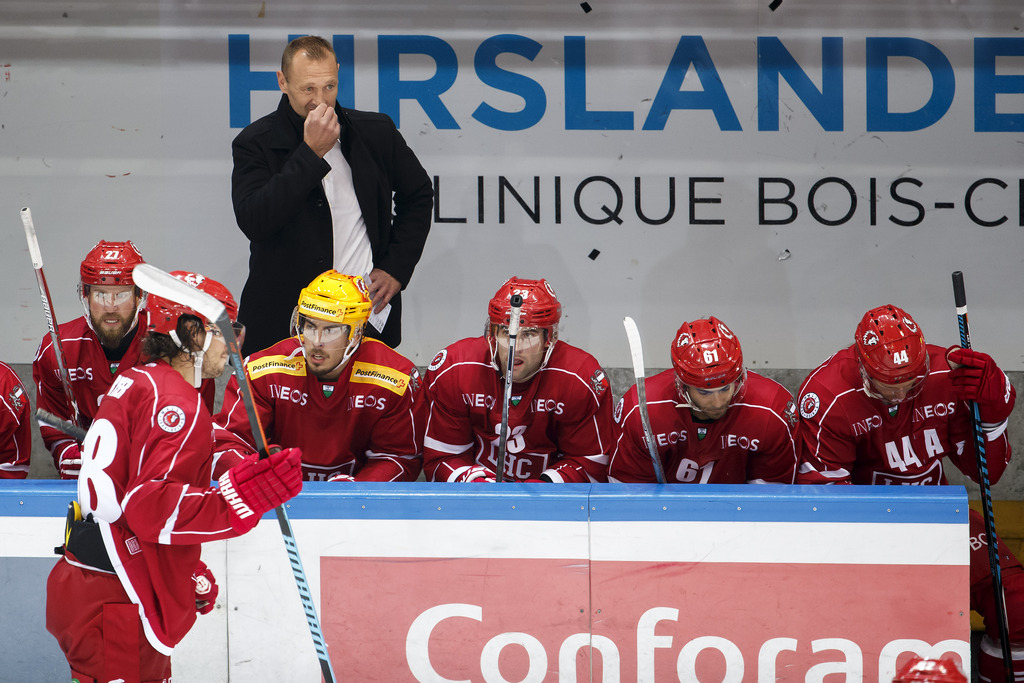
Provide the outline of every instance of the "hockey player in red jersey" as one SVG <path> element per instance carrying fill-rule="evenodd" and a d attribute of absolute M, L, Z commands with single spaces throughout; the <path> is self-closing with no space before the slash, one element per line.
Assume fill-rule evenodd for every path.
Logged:
<path fill-rule="evenodd" d="M 430 407 L 424 450 L 424 468 L 429 481 L 495 481 L 509 345 L 510 296 L 522 295 L 521 319 L 513 363 L 513 383 L 509 414 L 504 478 L 511 481 L 584 482 L 606 482 L 607 455 L 612 439 L 611 393 L 605 374 L 593 356 L 557 338 L 561 307 L 547 280 L 528 280 L 514 277 L 505 282 L 490 301 L 485 336 L 458 340 L 439 352 L 428 367 L 427 384 Z"/>
<path fill-rule="evenodd" d="M 29 471 L 31 447 L 31 433 L 29 400 L 19 377 L 8 365 L 0 362 L 0 479 L 22 479 L 27 477 Z"/>
<path fill-rule="evenodd" d="M 331 271 L 323 273 L 301 291 L 291 326 L 295 335 L 249 357 L 245 363 L 253 395 L 268 440 L 281 445 L 302 447 L 304 476 L 308 480 L 353 481 L 415 481 L 422 469 L 422 444 L 426 406 L 419 375 L 413 363 L 378 340 L 362 337 L 372 304 L 362 278 Z M 221 412 L 215 417 L 216 452 L 248 455 L 255 450 L 236 377 L 230 378 Z"/>
<path fill-rule="evenodd" d="M 793 483 L 797 462 L 793 431 L 796 425 L 795 407 L 788 391 L 777 382 L 745 369 L 739 339 L 723 322 L 713 317 L 682 323 L 671 346 L 672 368 L 647 379 L 645 387 L 650 424 L 667 483 Z M 620 400 L 613 413 L 618 427 L 608 471 L 608 480 L 623 482 L 656 482 L 656 477 L 638 408 L 638 396 L 635 384 Z"/>
<path fill-rule="evenodd" d="M 134 266 L 144 262 L 141 253 L 131 241 L 117 242 L 100 241 L 88 252 L 80 267 L 79 295 L 86 315 L 58 326 L 73 395 L 79 411 L 81 425 L 87 428 L 96 414 L 99 403 L 118 375 L 140 362 L 140 336 L 137 324 L 140 309 L 144 302 L 144 294 L 135 286 L 132 276 Z M 42 340 L 33 363 L 33 379 L 36 389 L 36 406 L 64 419 L 73 420 L 73 410 L 66 397 L 51 336 L 47 334 Z M 81 465 L 80 444 L 55 428 L 40 424 L 40 433 L 62 479 L 76 479 Z"/>
<path fill-rule="evenodd" d="M 202 542 L 236 537 L 252 529 L 264 514 L 301 491 L 300 450 L 286 449 L 261 460 L 246 460 L 221 475 L 218 488 L 209 486 L 215 469 L 211 445 L 212 419 L 195 387 L 197 368 L 203 377 L 212 378 L 222 373 L 229 353 L 219 329 L 190 309 L 152 295 L 146 306 L 148 331 L 142 342 L 144 353 L 154 361 L 119 374 L 99 408 L 85 439 L 77 501 L 70 513 L 63 554 L 47 580 L 46 628 L 55 636 L 71 667 L 72 677 L 83 683 L 170 681 L 170 652 L 193 625 L 197 614 L 211 611 L 218 591 L 212 575 L 200 558 Z M 183 272 L 180 278 L 215 296 L 228 291 L 214 281 Z"/>
<path fill-rule="evenodd" d="M 797 432 L 801 463 L 796 481 L 807 484 L 840 483 L 865 484 L 946 485 L 945 458 L 971 479 L 979 480 L 969 401 L 976 401 L 981 417 L 990 483 L 996 484 L 1009 462 L 1011 451 L 1006 432 L 1007 421 L 1015 402 L 1015 389 L 989 355 L 955 346 L 948 349 L 926 343 L 921 329 L 909 314 L 892 304 L 867 311 L 856 330 L 854 344 L 834 354 L 807 377 L 799 392 L 800 421 Z M 972 607 L 985 617 L 989 651 L 997 653 L 994 661 L 982 647 L 981 671 L 994 667 L 999 680 L 1002 670 L 998 634 L 982 519 L 971 512 Z M 1021 658 L 1017 671 L 1024 672 L 1024 620 L 1024 576 L 1015 558 L 1007 553 L 1001 561 L 1011 642 Z"/>

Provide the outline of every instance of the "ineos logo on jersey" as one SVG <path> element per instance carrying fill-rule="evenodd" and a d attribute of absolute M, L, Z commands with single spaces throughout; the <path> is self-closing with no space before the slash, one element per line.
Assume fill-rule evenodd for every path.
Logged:
<path fill-rule="evenodd" d="M 431 362 L 428 366 L 428 371 L 434 371 L 441 367 L 446 359 L 447 353 L 447 349 L 443 349 L 434 356 Z"/>
<path fill-rule="evenodd" d="M 955 412 L 955 402 L 941 403 L 919 407 L 915 409 L 914 416 L 914 422 L 919 422 L 925 419 L 936 417 L 944 417 L 953 415 Z"/>
<path fill-rule="evenodd" d="M 655 436 L 655 442 L 660 446 L 676 445 L 674 444 L 687 441 L 687 433 L 686 429 L 681 431 L 674 431 L 667 433 L 660 433 Z"/>
<path fill-rule="evenodd" d="M 552 412 L 558 415 L 563 415 L 564 403 L 556 401 L 553 399 L 538 398 L 533 402 L 532 407 L 533 412 Z"/>
<path fill-rule="evenodd" d="M 466 405 L 473 407 L 480 407 L 488 409 L 492 409 L 495 403 L 495 399 L 493 396 L 481 394 L 463 394 L 463 399 Z"/>
<path fill-rule="evenodd" d="M 348 410 L 367 408 L 377 409 L 383 411 L 386 407 L 386 397 L 378 397 L 371 395 L 357 395 L 349 397 L 348 404 Z"/>
<path fill-rule="evenodd" d="M 301 406 L 306 406 L 308 399 L 308 394 L 299 390 L 284 386 L 273 384 L 269 385 L 271 396 L 278 399 L 291 402 Z"/>
<path fill-rule="evenodd" d="M 859 421 L 851 423 L 851 430 L 855 436 L 866 434 L 872 429 L 880 428 L 882 423 L 881 416 L 876 414 Z"/>
<path fill-rule="evenodd" d="M 157 425 L 166 432 L 171 433 L 175 433 L 181 430 L 185 424 L 185 413 L 179 406 L 167 406 L 160 410 L 157 416 Z"/>
<path fill-rule="evenodd" d="M 726 434 L 721 436 L 721 446 L 724 448 L 737 446 L 741 449 L 756 452 L 758 449 L 759 443 L 759 439 L 753 439 L 743 435 Z"/>
<path fill-rule="evenodd" d="M 87 380 L 91 381 L 93 378 L 92 368 L 70 367 L 67 370 L 70 381 L 78 381 Z M 59 379 L 60 375 L 59 370 L 55 370 L 54 373 Z"/>
<path fill-rule="evenodd" d="M 806 419 L 810 419 L 816 415 L 820 407 L 820 398 L 813 392 L 809 392 L 800 399 L 800 415 Z"/>

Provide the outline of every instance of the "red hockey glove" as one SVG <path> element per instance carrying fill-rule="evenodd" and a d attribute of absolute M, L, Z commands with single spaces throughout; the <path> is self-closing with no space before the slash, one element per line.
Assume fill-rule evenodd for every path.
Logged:
<path fill-rule="evenodd" d="M 455 477 L 450 481 L 461 482 L 469 482 L 492 483 L 496 481 L 496 474 L 484 466 L 476 465 L 469 466 L 458 472 Z"/>
<path fill-rule="evenodd" d="M 271 454 L 266 458 L 258 460 L 248 460 L 232 468 L 219 478 L 220 492 L 234 513 L 232 521 L 233 528 L 240 533 L 245 533 L 255 526 L 264 513 L 279 506 L 299 493 L 302 487 L 301 450 L 297 448 L 289 448 Z"/>
<path fill-rule="evenodd" d="M 78 443 L 72 441 L 67 444 L 59 453 L 58 457 L 60 478 L 66 480 L 78 479 L 80 472 L 82 463 L 80 447 Z"/>
<path fill-rule="evenodd" d="M 328 479 L 329 482 L 352 482 L 356 481 L 355 478 L 350 475 L 340 473 L 333 476 Z"/>
<path fill-rule="evenodd" d="M 984 421 L 998 423 L 1008 418 L 1014 405 L 1014 391 L 1005 375 L 989 355 L 972 350 L 953 346 L 947 350 L 947 359 L 952 367 L 951 376 L 953 389 L 957 399 L 965 401 L 976 401 Z"/>
<path fill-rule="evenodd" d="M 198 614 L 204 615 L 210 613 L 214 608 L 216 599 L 219 592 L 219 588 L 212 573 L 201 560 L 191 578 L 195 584 L 195 594 L 196 610 Z"/>

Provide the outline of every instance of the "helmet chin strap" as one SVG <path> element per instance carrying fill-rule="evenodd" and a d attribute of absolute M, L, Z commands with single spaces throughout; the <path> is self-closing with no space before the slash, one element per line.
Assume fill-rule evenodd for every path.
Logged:
<path fill-rule="evenodd" d="M 193 363 L 194 371 L 193 387 L 198 389 L 202 381 L 202 371 L 204 356 L 211 344 L 213 335 L 207 331 L 202 349 L 194 352 L 187 352 L 191 358 Z M 170 330 L 169 335 L 177 346 L 183 350 L 184 349 L 176 330 Z"/>

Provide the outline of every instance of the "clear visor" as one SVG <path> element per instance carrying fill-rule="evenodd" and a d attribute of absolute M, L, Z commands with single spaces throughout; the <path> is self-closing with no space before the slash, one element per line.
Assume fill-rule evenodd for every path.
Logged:
<path fill-rule="evenodd" d="M 134 301 L 135 295 L 135 287 L 111 289 L 103 288 L 99 286 L 90 285 L 85 287 L 86 291 L 86 295 L 90 301 L 98 305 L 108 307 L 120 307 Z"/>
<path fill-rule="evenodd" d="M 236 321 L 231 323 L 234 335 L 239 346 L 243 345 L 245 334 L 245 325 Z M 222 335 L 220 328 L 216 325 L 212 323 L 208 323 L 206 327 L 207 332 L 216 337 L 221 337 Z"/>
<path fill-rule="evenodd" d="M 547 332 L 544 328 L 532 327 L 520 327 L 516 339 L 516 348 L 523 351 L 529 350 L 546 342 Z M 491 324 L 491 334 L 499 347 L 507 350 L 510 342 L 509 337 L 509 328 L 505 325 L 497 325 Z"/>
<path fill-rule="evenodd" d="M 887 384 L 879 381 L 869 375 L 862 364 L 860 370 L 865 391 L 868 395 L 882 401 L 885 405 L 892 406 L 914 398 L 920 394 L 923 389 L 927 373 L 927 368 L 924 373 L 905 382 L 894 384 Z"/>
<path fill-rule="evenodd" d="M 327 345 L 346 344 L 350 337 L 352 326 L 316 320 L 299 315 L 296 327 L 301 342 L 306 343 L 311 343 L 315 345 Z"/>

